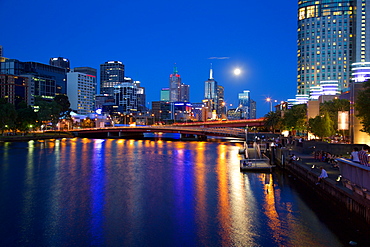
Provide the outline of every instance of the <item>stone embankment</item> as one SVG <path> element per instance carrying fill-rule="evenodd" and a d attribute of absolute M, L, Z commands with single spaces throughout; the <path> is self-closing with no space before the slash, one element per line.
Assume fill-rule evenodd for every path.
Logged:
<path fill-rule="evenodd" d="M 364 187 L 357 186 L 352 182 L 342 176 L 342 173 L 344 169 L 340 160 L 345 160 L 349 162 L 347 159 L 339 158 L 338 167 L 333 166 L 333 164 L 319 160 L 313 153 L 303 152 L 298 148 L 297 150 L 294 146 L 289 148 L 277 148 L 275 151 L 275 159 L 278 165 L 292 174 L 316 192 L 321 197 L 329 200 L 336 205 L 346 210 L 352 215 L 356 215 L 359 219 L 364 219 L 366 223 L 370 225 L 370 192 Z M 317 184 L 321 166 L 327 171 L 329 177 Z M 295 154 L 300 159 L 290 162 L 289 158 L 291 154 Z"/>

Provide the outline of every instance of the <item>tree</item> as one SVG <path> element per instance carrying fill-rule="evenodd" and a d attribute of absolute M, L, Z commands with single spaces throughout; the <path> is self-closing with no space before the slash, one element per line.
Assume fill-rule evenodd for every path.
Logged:
<path fill-rule="evenodd" d="M 368 80 L 363 83 L 363 91 L 359 92 L 356 100 L 355 109 L 357 111 L 357 115 L 356 115 L 360 120 L 362 127 L 361 131 L 365 132 L 369 134 L 370 134 L 370 84 L 370 80 Z"/>
<path fill-rule="evenodd" d="M 289 109 L 284 112 L 283 123 L 284 126 L 287 130 L 292 131 L 296 130 L 297 131 L 305 131 L 307 128 L 307 122 L 306 118 L 307 110 L 307 106 L 304 104 L 299 104 L 301 105 L 296 105 Z"/>
<path fill-rule="evenodd" d="M 1 134 L 3 134 L 5 129 L 11 129 L 15 130 L 15 120 L 17 116 L 17 113 L 14 105 L 7 102 L 7 100 L 2 98 L 1 100 L 0 98 L 0 124 Z"/>
<path fill-rule="evenodd" d="M 328 113 L 324 113 L 326 114 L 319 116 L 314 117 L 316 118 L 310 118 L 308 124 L 308 129 L 316 136 L 323 140 L 325 137 L 329 137 L 335 134 L 335 130 L 333 126 L 333 122 Z"/>
<path fill-rule="evenodd" d="M 61 110 L 61 106 L 54 101 L 50 102 L 44 101 L 37 101 L 35 104 L 36 107 L 37 105 L 39 109 L 37 113 L 38 118 L 40 122 L 46 123 L 46 124 L 51 122 L 53 127 L 55 127 L 59 120 L 59 118 Z"/>
<path fill-rule="evenodd" d="M 91 128 L 95 127 L 95 122 L 89 118 L 87 118 L 82 121 L 81 122 L 81 127 L 84 128 Z"/>
<path fill-rule="evenodd" d="M 32 108 L 33 107 L 28 106 L 24 101 L 20 103 L 19 103 L 16 108 L 17 108 L 17 117 L 15 122 L 16 126 L 16 128 L 20 131 L 26 132 L 27 133 L 31 126 L 36 126 L 37 120 L 37 115 Z"/>
<path fill-rule="evenodd" d="M 53 101 L 57 103 L 60 107 L 60 112 L 59 117 L 64 118 L 69 118 L 71 110 L 70 106 L 70 102 L 69 101 L 68 96 L 64 95 L 56 95 Z"/>
<path fill-rule="evenodd" d="M 266 128 L 274 133 L 276 129 L 281 129 L 282 122 L 281 113 L 280 111 L 276 112 L 270 111 L 272 112 L 268 112 L 265 116 L 265 124 L 264 124 Z"/>
<path fill-rule="evenodd" d="M 349 111 L 350 107 L 350 103 L 348 100 L 344 99 L 332 99 L 334 100 L 324 102 L 320 104 L 320 113 L 323 114 L 325 113 L 328 114 L 333 122 L 333 126 L 336 131 L 338 128 L 338 111 Z"/>

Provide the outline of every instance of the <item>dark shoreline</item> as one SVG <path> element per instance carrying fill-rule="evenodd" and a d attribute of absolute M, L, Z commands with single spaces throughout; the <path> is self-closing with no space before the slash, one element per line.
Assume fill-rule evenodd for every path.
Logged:
<path fill-rule="evenodd" d="M 55 139 L 67 138 L 71 138 L 75 137 L 70 133 L 64 132 L 59 132 L 57 133 L 49 134 L 51 133 L 45 133 L 29 134 L 24 136 L 20 135 L 10 136 L 0 136 L 0 142 L 18 142 L 34 140 L 38 140 Z"/>

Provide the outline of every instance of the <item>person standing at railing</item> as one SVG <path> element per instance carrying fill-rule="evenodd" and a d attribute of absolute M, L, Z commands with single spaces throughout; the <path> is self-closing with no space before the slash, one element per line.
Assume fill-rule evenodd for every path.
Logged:
<path fill-rule="evenodd" d="M 353 162 L 360 163 L 359 156 L 358 158 L 358 153 L 359 151 L 357 147 L 354 147 L 352 152 L 351 153 L 350 157 Z"/>
<path fill-rule="evenodd" d="M 369 161 L 369 157 L 367 151 L 368 153 L 369 147 L 368 145 L 363 145 L 362 150 L 358 152 L 358 157 L 361 165 L 370 166 Z"/>

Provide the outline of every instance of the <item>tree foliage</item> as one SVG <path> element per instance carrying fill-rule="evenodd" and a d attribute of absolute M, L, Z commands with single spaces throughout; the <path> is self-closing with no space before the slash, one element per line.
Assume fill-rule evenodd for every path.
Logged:
<path fill-rule="evenodd" d="M 37 115 L 40 122 L 49 123 L 49 122 L 52 123 L 53 127 L 55 127 L 59 120 L 59 118 L 61 110 L 61 106 L 54 101 L 50 102 L 46 101 L 38 101 L 34 104 L 39 107 L 39 108 Z"/>
<path fill-rule="evenodd" d="M 15 122 L 17 130 L 24 132 L 28 132 L 31 127 L 35 127 L 37 123 L 38 119 L 37 120 L 37 115 L 34 111 L 31 106 L 27 106 L 26 102 L 21 102 L 21 103 L 17 105 L 17 117 Z"/>
<path fill-rule="evenodd" d="M 57 103 L 60 107 L 60 110 L 59 117 L 64 118 L 69 118 L 71 110 L 70 106 L 70 102 L 69 101 L 68 96 L 64 95 L 56 95 L 53 101 Z"/>
<path fill-rule="evenodd" d="M 344 99 L 333 99 L 335 100 L 327 101 L 325 102 L 320 104 L 320 114 L 325 115 L 327 115 L 327 113 L 333 122 L 333 127 L 336 131 L 338 128 L 338 111 L 349 111 L 350 107 L 350 103 L 348 100 Z"/>
<path fill-rule="evenodd" d="M 369 134 L 370 134 L 370 80 L 368 80 L 363 83 L 363 91 L 359 92 L 356 100 L 355 109 L 357 111 L 357 115 L 356 115 L 360 120 L 362 127 L 361 131 L 365 132 Z"/>
<path fill-rule="evenodd" d="M 280 111 L 274 112 L 270 111 L 272 112 L 268 112 L 265 116 L 265 126 L 268 130 L 273 131 L 274 134 L 276 129 L 281 129 L 282 125 L 282 120 L 281 113 Z"/>
<path fill-rule="evenodd" d="M 17 113 L 14 105 L 7 102 L 7 100 L 2 98 L 1 100 L 0 98 L 0 125 L 1 133 L 3 133 L 5 129 L 11 129 L 15 130 L 15 122 L 17 115 Z"/>
<path fill-rule="evenodd" d="M 307 122 L 306 118 L 307 112 L 307 106 L 304 104 L 299 104 L 301 105 L 296 105 L 289 109 L 284 112 L 283 123 L 284 127 L 288 130 L 290 131 L 294 130 L 299 131 L 305 131 L 307 128 Z"/>
<path fill-rule="evenodd" d="M 324 139 L 325 137 L 329 137 L 335 134 L 335 130 L 333 126 L 333 121 L 329 115 L 330 114 L 326 112 L 325 114 L 320 116 L 316 116 L 315 118 L 310 118 L 308 124 L 308 128 L 314 135 L 319 137 L 320 139 Z"/>

